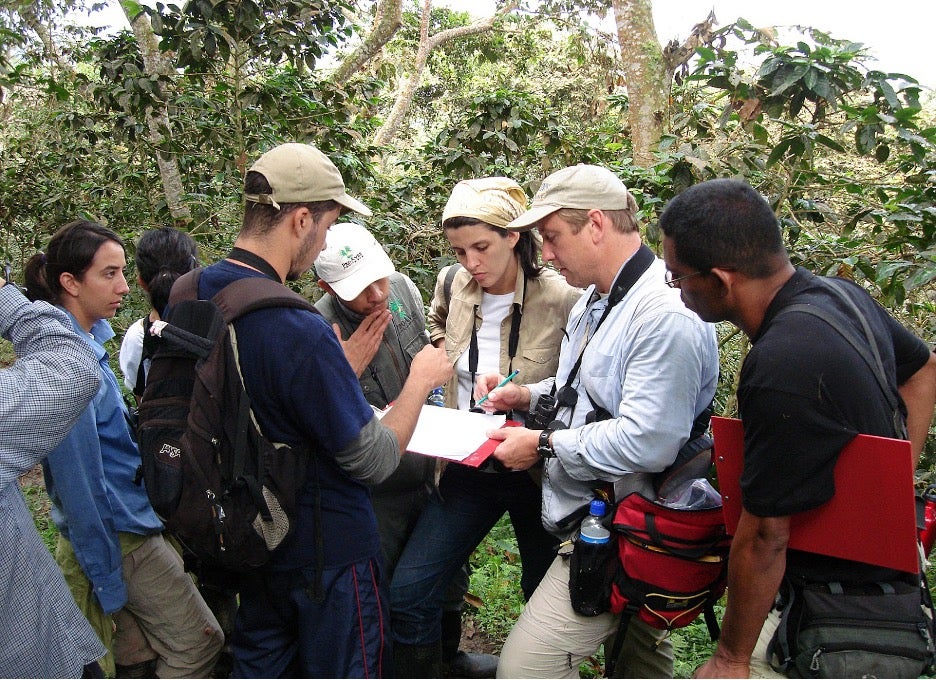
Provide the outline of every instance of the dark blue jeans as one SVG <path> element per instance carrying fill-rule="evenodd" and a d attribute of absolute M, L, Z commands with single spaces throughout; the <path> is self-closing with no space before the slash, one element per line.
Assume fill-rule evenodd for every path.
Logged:
<path fill-rule="evenodd" d="M 438 496 L 432 496 L 423 511 L 396 567 L 390 589 L 391 627 L 394 640 L 402 644 L 427 645 L 440 639 L 442 608 L 451 579 L 504 513 L 509 513 L 518 542 L 522 566 L 521 585 L 525 598 L 529 599 L 554 558 L 556 539 L 543 529 L 541 518 L 542 492 L 527 472 L 484 472 L 464 465 L 449 464 L 441 478 Z"/>
<path fill-rule="evenodd" d="M 379 558 L 375 557 L 345 567 L 325 569 L 323 575 L 324 599 L 319 602 L 310 597 L 315 575 L 314 568 L 280 571 L 261 569 L 244 576 L 240 590 L 241 599 L 231 646 L 234 658 L 233 678 L 370 678 L 393 677 L 390 639 L 385 636 L 388 621 L 384 600 L 379 594 Z"/>

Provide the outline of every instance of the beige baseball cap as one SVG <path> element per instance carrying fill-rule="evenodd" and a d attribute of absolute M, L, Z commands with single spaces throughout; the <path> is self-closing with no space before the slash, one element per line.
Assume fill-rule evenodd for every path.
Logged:
<path fill-rule="evenodd" d="M 327 232 L 325 246 L 314 263 L 316 275 L 330 285 L 339 298 L 347 301 L 354 300 L 369 284 L 395 273 L 395 267 L 381 245 L 366 228 L 355 223 L 345 222 L 333 225 Z"/>
<path fill-rule="evenodd" d="M 615 174 L 605 167 L 581 164 L 559 170 L 546 177 L 541 184 L 532 201 L 530 209 L 506 225 L 506 229 L 524 231 L 534 227 L 543 219 L 562 208 L 612 210 L 637 210 L 636 203 L 624 184 Z"/>
<path fill-rule="evenodd" d="M 453 217 L 464 217 L 473 218 L 494 226 L 503 228 L 510 222 L 520 216 L 526 210 L 527 196 L 518 183 L 506 177 L 488 177 L 460 181 L 455 186 L 443 210 L 442 223 Z"/>
<path fill-rule="evenodd" d="M 312 145 L 299 143 L 285 143 L 264 153 L 249 169 L 264 176 L 272 189 L 271 194 L 245 194 L 246 201 L 269 205 L 279 209 L 281 203 L 300 203 L 333 200 L 348 209 L 369 217 L 373 214 L 364 204 L 348 195 L 339 170 L 322 152 Z"/>

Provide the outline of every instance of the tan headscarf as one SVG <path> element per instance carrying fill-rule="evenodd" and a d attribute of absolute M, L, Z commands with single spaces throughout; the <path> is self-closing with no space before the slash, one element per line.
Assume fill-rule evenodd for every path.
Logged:
<path fill-rule="evenodd" d="M 443 210 L 442 222 L 453 217 L 465 217 L 474 218 L 496 227 L 502 228 L 525 212 L 528 197 L 516 181 L 505 177 L 488 177 L 460 181 L 454 188 Z"/>

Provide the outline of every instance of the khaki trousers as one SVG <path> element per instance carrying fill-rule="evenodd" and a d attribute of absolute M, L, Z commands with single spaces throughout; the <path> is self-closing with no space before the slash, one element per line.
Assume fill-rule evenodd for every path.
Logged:
<path fill-rule="evenodd" d="M 511 631 L 503 647 L 497 672 L 497 678 L 578 678 L 580 664 L 595 653 L 608 637 L 616 631 L 620 617 L 609 612 L 592 618 L 583 616 L 572 610 L 569 593 L 569 559 L 559 555 L 553 562 Z M 656 678 L 673 677 L 673 654 L 671 642 L 664 631 L 654 629 L 633 618 L 628 627 L 622 650 L 627 678 Z M 610 653 L 610 645 L 606 645 L 606 653 Z"/>
<path fill-rule="evenodd" d="M 750 661 L 750 678 L 784 678 L 788 676 L 773 670 L 769 662 L 768 646 L 780 622 L 780 611 L 773 607 L 768 615 L 762 628 Z"/>
<path fill-rule="evenodd" d="M 141 635 L 145 639 L 132 643 L 129 639 L 122 642 L 138 648 L 145 642 L 157 658 L 156 675 L 161 678 L 208 677 L 220 654 L 225 639 L 216 619 L 202 598 L 190 576 L 184 570 L 181 557 L 160 534 L 144 537 L 121 534 L 122 547 L 128 544 L 137 546 L 125 552 L 122 561 L 123 577 L 128 589 L 128 599 L 118 620 L 133 619 L 138 629 L 128 626 L 126 632 Z M 114 622 L 100 607 L 68 541 L 60 536 L 55 555 L 76 601 L 109 651 L 107 656 L 99 662 L 107 675 L 113 678 L 115 641 Z M 132 663 L 138 660 L 120 660 L 124 663 Z"/>

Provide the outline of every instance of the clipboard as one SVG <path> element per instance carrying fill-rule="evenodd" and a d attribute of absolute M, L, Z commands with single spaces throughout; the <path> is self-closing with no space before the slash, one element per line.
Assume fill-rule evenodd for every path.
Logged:
<path fill-rule="evenodd" d="M 519 422 L 505 419 L 503 415 L 498 416 L 446 408 L 427 404 L 422 407 L 415 429 L 406 452 L 438 458 L 451 462 L 478 467 L 493 453 L 500 441 L 487 438 L 486 432 L 508 426 L 521 426 Z M 374 410 L 379 418 L 389 412 L 392 406 L 382 411 Z"/>
<path fill-rule="evenodd" d="M 911 573 L 918 573 L 920 565 L 917 536 L 912 454 L 909 441 L 859 434 L 842 451 L 834 470 L 836 493 L 832 499 L 820 507 L 791 516 L 789 548 L 872 564 Z M 734 535 L 742 509 L 740 483 L 744 454 L 744 436 L 742 422 L 734 418 L 712 417 L 714 455 L 727 533 Z"/>

